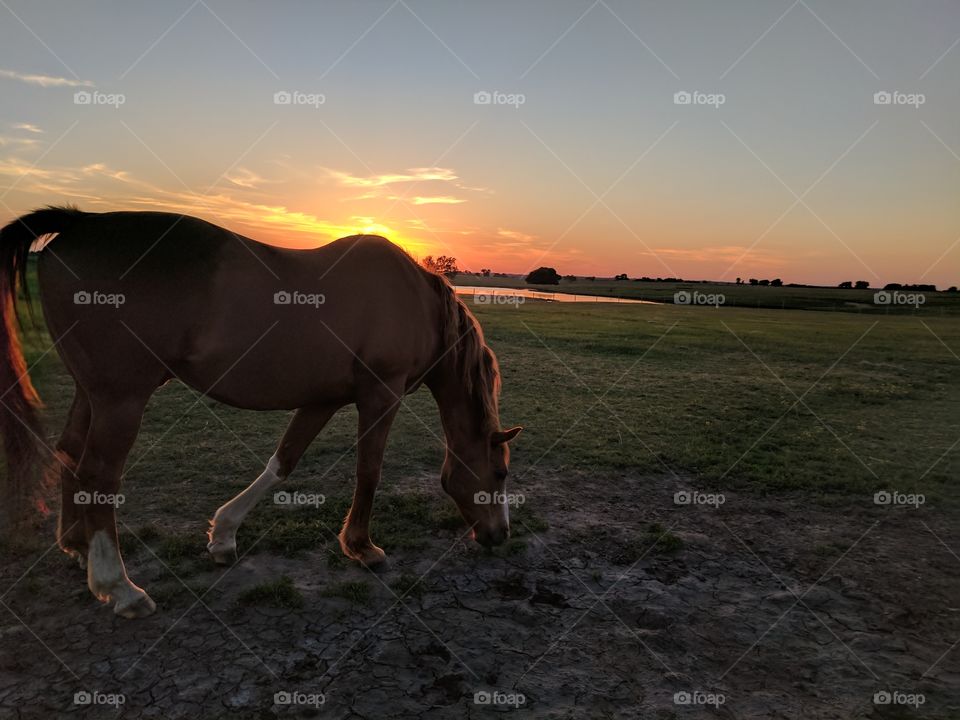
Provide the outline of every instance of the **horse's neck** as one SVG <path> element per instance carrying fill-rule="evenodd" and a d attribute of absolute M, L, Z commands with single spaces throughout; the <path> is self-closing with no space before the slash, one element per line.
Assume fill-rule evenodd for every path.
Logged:
<path fill-rule="evenodd" d="M 475 442 L 478 437 L 495 429 L 493 419 L 482 417 L 482 412 L 476 406 L 475 398 L 471 398 L 461 378 L 446 368 L 437 368 L 441 370 L 431 380 L 428 385 L 438 405 L 447 445 L 454 449 L 465 446 L 471 442 Z"/>

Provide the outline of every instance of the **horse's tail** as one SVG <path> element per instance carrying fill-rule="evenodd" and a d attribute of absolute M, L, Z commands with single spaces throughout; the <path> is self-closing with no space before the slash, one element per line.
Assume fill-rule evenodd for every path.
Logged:
<path fill-rule="evenodd" d="M 41 404 L 29 377 L 17 330 L 20 318 L 17 308 L 18 284 L 29 310 L 30 294 L 27 278 L 27 260 L 31 245 L 37 238 L 62 232 L 83 214 L 77 209 L 48 207 L 30 213 L 12 221 L 0 230 L 0 369 L 0 424 L 6 460 L 6 478 L 0 486 L 0 535 L 5 527 L 25 519 L 30 498 L 37 493 L 42 476 L 43 434 L 39 411 Z"/>

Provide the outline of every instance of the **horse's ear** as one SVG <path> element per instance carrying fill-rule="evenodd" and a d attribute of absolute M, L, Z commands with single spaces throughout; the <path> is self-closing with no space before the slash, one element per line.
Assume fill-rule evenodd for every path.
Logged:
<path fill-rule="evenodd" d="M 491 445 L 495 446 L 501 444 L 508 442 L 516 437 L 521 432 L 523 428 L 519 426 L 503 431 L 496 431 L 491 434 Z"/>

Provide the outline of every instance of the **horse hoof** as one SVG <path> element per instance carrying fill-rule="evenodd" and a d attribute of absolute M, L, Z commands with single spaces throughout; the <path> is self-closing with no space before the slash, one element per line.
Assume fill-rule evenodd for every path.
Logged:
<path fill-rule="evenodd" d="M 238 558 L 236 546 L 218 546 L 212 543 L 207 547 L 209 553 L 214 560 L 216 564 L 226 566 L 235 564 L 238 560 Z"/>
<path fill-rule="evenodd" d="M 156 604 L 145 592 L 143 595 L 132 602 L 123 606 L 117 605 L 114 610 L 116 615 L 129 619 L 134 619 L 146 617 L 154 613 L 156 609 Z"/>

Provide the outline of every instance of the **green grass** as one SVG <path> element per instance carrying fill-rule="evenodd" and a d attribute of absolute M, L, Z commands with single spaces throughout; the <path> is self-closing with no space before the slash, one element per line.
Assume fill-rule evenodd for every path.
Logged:
<path fill-rule="evenodd" d="M 955 483 L 960 471 L 957 419 L 960 397 L 960 320 L 933 312 L 914 316 L 840 312 L 634 305 L 528 303 L 518 307 L 473 305 L 503 371 L 502 422 L 526 426 L 512 446 L 510 491 L 526 494 L 526 504 L 514 511 L 517 553 L 525 547 L 521 518 L 538 534 L 536 482 L 575 476 L 585 478 L 585 506 L 620 474 L 681 476 L 700 488 L 763 493 L 802 491 L 815 497 L 869 498 L 878 489 L 925 493 L 928 505 L 955 503 Z M 194 393 L 173 382 L 157 391 L 147 409 L 139 438 L 127 463 L 122 519 L 133 527 L 177 527 L 177 538 L 160 538 L 160 556 L 188 561 L 194 550 L 201 556 L 206 523 L 218 506 L 250 484 L 270 457 L 290 415 L 284 412 L 246 412 L 205 400 L 193 407 Z M 464 524 L 437 482 L 428 492 L 401 490 L 398 484 L 413 476 L 437 476 L 443 457 L 442 433 L 435 404 L 425 388 L 406 399 L 392 430 L 372 523 L 372 538 L 389 553 L 419 547 L 431 536 L 460 532 Z M 294 554 L 326 547 L 332 551 L 352 494 L 356 411 L 347 407 L 336 416 L 306 454 L 284 489 L 324 493 L 328 501 L 317 508 L 282 510 L 265 498 L 240 530 L 239 548 Z M 49 435 L 56 438 L 74 391 L 44 328 L 25 337 L 32 378 L 46 404 Z"/>
<path fill-rule="evenodd" d="M 265 606 L 292 609 L 303 608 L 304 600 L 302 595 L 288 576 L 283 576 L 275 581 L 258 584 L 244 591 L 238 598 L 238 603 L 245 606 Z"/>

